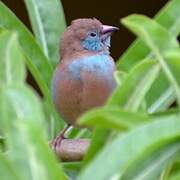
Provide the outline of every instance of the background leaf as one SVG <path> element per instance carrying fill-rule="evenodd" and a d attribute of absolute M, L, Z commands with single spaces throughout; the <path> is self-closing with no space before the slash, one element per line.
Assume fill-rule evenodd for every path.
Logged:
<path fill-rule="evenodd" d="M 170 84 L 165 75 L 163 71 L 161 70 L 159 74 L 156 78 L 156 79 L 152 85 L 150 89 L 146 95 L 145 99 L 146 101 L 146 105 L 149 113 L 153 113 L 153 112 L 165 110 L 170 107 L 173 103 L 174 101 L 175 103 L 176 97 L 175 92 L 173 88 Z"/>
<path fill-rule="evenodd" d="M 127 17 L 122 20 L 123 24 L 126 26 L 140 37 L 148 46 L 152 51 L 162 68 L 167 78 L 170 82 L 174 89 L 176 93 L 178 102 L 180 105 L 180 88 L 177 82 L 177 76 L 174 76 L 164 58 L 164 54 L 167 50 L 171 50 L 173 49 L 175 50 L 179 48 L 179 46 L 178 42 L 175 37 L 174 37 L 169 33 L 164 28 L 154 21 L 144 16 L 138 15 L 132 15 L 128 17 Z"/>
<path fill-rule="evenodd" d="M 178 0 L 170 0 L 155 17 L 155 20 L 169 31 L 172 35 L 177 36 L 180 32 L 180 10 L 179 12 L 180 5 L 180 1 Z M 124 71 L 128 71 L 136 64 L 141 61 L 145 58 L 151 54 L 151 52 L 150 50 L 140 38 L 139 38 L 133 43 L 132 43 L 130 47 L 124 53 L 120 58 L 118 61 L 117 66 L 118 69 Z"/>
<path fill-rule="evenodd" d="M 63 10 L 61 3 L 59 0 L 50 0 L 52 1 L 46 0 L 37 0 L 39 1 L 31 0 L 25 0 L 25 2 L 29 15 L 31 21 L 30 21 L 34 32 L 37 39 L 41 45 L 45 55 L 50 59 L 52 64 L 56 65 L 59 60 L 59 54 L 60 38 L 61 34 L 65 29 L 66 24 L 65 21 Z"/>
<path fill-rule="evenodd" d="M 165 109 L 171 105 L 175 100 L 175 95 L 173 90 L 169 83 L 164 76 L 165 75 L 161 75 L 156 78 L 156 80 L 147 95 L 146 100 L 147 107 L 149 110 L 149 112 L 152 112 Z M 173 36 L 178 36 L 180 31 L 180 13 L 178 9 L 180 8 L 180 4 L 179 0 L 170 0 L 157 14 L 154 19 L 161 25 L 167 29 L 172 35 Z M 120 58 L 117 64 L 118 69 L 122 71 L 128 71 L 135 65 L 141 61 L 145 58 L 151 56 L 152 54 L 150 50 L 140 38 L 138 38 L 123 54 Z"/>
<path fill-rule="evenodd" d="M 19 37 L 19 41 L 22 49 L 24 53 L 27 58 L 26 59 L 28 67 L 31 72 L 33 76 L 36 80 L 40 88 L 45 96 L 46 97 L 50 99 L 50 94 L 49 89 L 51 80 L 52 72 L 52 67 L 49 61 L 45 56 L 41 49 L 32 35 L 26 28 L 17 18 L 1 1 L 0 3 L 0 26 L 9 30 L 17 32 Z"/>
<path fill-rule="evenodd" d="M 146 60 L 136 66 L 126 77 L 121 85 L 115 90 L 113 94 L 110 98 L 108 102 L 108 104 L 113 105 L 119 105 L 124 108 L 133 111 L 137 111 L 141 104 L 144 99 L 145 96 L 159 72 L 160 68 L 157 64 L 150 60 Z"/>
<path fill-rule="evenodd" d="M 23 53 L 26 58 L 24 59 L 30 71 L 35 79 L 45 98 L 45 100 L 50 111 L 50 116 L 56 126 L 57 129 L 62 128 L 64 123 L 60 120 L 60 116 L 57 113 L 55 109 L 53 104 L 50 90 L 51 84 L 51 80 L 53 71 L 52 66 L 49 59 L 45 56 L 42 50 L 32 35 L 27 29 L 17 18 L 1 1 L 0 3 L 0 26 L 9 30 L 17 32 L 19 38 L 19 42 Z M 48 117 L 47 120 L 49 120 Z"/>
<path fill-rule="evenodd" d="M 0 33 L 0 55 L 1 53 L 0 62 L 0 83 L 3 84 L 12 84 L 18 82 L 24 82 L 25 78 L 25 67 L 23 63 L 22 62 L 23 58 L 22 54 L 19 49 L 19 45 L 17 41 L 17 35 L 18 34 L 14 33 L 13 34 L 7 31 L 4 31 Z M 12 58 L 14 60 L 11 62 Z"/>

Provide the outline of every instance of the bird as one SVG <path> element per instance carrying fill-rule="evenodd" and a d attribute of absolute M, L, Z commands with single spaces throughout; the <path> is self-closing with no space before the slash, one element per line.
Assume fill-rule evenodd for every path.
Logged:
<path fill-rule="evenodd" d="M 67 127 L 61 132 L 57 136 L 52 142 L 52 144 L 55 149 L 62 140 L 67 129 L 71 126 L 77 126 L 77 119 L 85 112 L 91 109 L 96 107 L 103 106 L 106 102 L 108 98 L 112 93 L 116 86 L 116 82 L 113 75 L 115 71 L 115 63 L 113 59 L 110 55 L 111 37 L 112 33 L 118 30 L 119 28 L 114 26 L 104 25 L 98 20 L 94 18 L 82 18 L 73 20 L 71 24 L 67 28 L 61 37 L 60 54 L 60 62 L 57 66 L 54 72 L 52 80 L 52 96 L 55 107 L 67 124 Z"/>

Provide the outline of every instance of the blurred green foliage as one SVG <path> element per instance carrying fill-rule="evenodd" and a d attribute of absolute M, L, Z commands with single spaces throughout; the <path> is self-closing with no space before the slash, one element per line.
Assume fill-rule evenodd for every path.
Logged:
<path fill-rule="evenodd" d="M 180 165 L 179 161 L 180 149 L 180 53 L 178 38 L 180 31 L 180 0 L 171 0 L 153 19 L 140 15 L 131 15 L 122 19 L 122 24 L 139 37 L 122 56 L 117 63 L 117 70 L 115 77 L 119 85 L 104 107 L 94 109 L 84 114 L 79 120 L 81 124 L 96 127 L 94 131 L 74 129 L 69 133 L 69 138 L 91 138 L 92 142 L 84 161 L 76 163 L 59 163 L 49 147 L 48 142 L 54 135 L 58 131 L 64 127 L 64 122 L 57 114 L 52 103 L 50 87 L 53 69 L 59 60 L 59 49 L 60 37 L 66 26 L 62 5 L 58 0 L 25 0 L 34 35 L 18 19 L 4 4 L 0 1 L 0 124 L 0 172 L 2 180 L 44 180 L 75 179 L 86 180 L 90 179 L 103 180 L 107 179 L 138 180 L 180 180 Z M 32 74 L 43 94 L 43 99 L 25 82 L 27 72 L 25 65 Z M 177 105 L 171 106 L 175 101 Z"/>

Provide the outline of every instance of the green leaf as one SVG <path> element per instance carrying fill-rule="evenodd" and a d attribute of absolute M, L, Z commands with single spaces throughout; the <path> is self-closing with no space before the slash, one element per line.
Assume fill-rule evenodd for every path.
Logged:
<path fill-rule="evenodd" d="M 66 133 L 68 138 L 78 139 L 81 138 L 91 138 L 92 132 L 90 129 L 86 128 L 81 128 L 81 129 L 74 127 L 72 127 L 72 129 Z"/>
<path fill-rule="evenodd" d="M 27 8 L 33 30 L 36 36 L 36 37 L 41 45 L 45 55 L 50 59 L 51 59 L 53 65 L 57 64 L 59 60 L 59 55 L 60 37 L 61 33 L 65 30 L 66 25 L 63 10 L 61 3 L 59 0 L 50 0 L 52 1 L 46 0 L 37 0 L 39 1 L 31 0 L 25 0 L 25 4 Z"/>
<path fill-rule="evenodd" d="M 155 62 L 148 59 L 148 61 L 144 61 L 139 64 L 133 68 L 131 72 L 126 76 L 122 83 L 117 88 L 107 103 L 107 105 L 121 105 L 121 107 L 126 109 L 129 111 L 137 111 L 144 100 L 145 96 L 159 72 L 160 68 L 159 67 Z M 106 143 L 109 135 L 110 135 L 110 131 L 105 130 L 101 128 L 97 128 L 94 133 L 94 135 L 92 138 L 92 142 L 88 152 L 85 158 L 85 164 L 86 164 L 93 159 L 96 154 Z"/>
<path fill-rule="evenodd" d="M 122 84 L 122 83 L 125 78 L 127 74 L 125 72 L 121 71 L 115 71 L 114 76 L 115 79 L 117 84 L 119 85 Z"/>
<path fill-rule="evenodd" d="M 176 108 L 169 108 L 168 110 L 160 112 L 155 112 L 157 113 L 150 114 L 151 116 L 157 118 L 155 117 L 160 118 L 164 118 L 162 119 L 169 118 L 173 118 L 173 119 L 178 117 L 180 113 L 180 109 L 178 107 Z"/>
<path fill-rule="evenodd" d="M 45 96 L 46 97 L 50 99 L 50 94 L 49 90 L 52 74 L 52 67 L 49 61 L 45 56 L 41 49 L 35 40 L 32 35 L 27 29 L 17 18 L 1 1 L 0 4 L 0 26 L 9 30 L 14 31 L 18 33 L 19 41 L 22 49 L 26 57 L 27 64 L 33 76 L 36 80 L 40 88 Z"/>
<path fill-rule="evenodd" d="M 122 19 L 122 23 L 133 32 L 141 38 L 144 43 L 145 41 L 145 46 L 147 46 L 152 50 L 153 54 L 156 54 L 156 49 L 158 48 L 160 52 L 164 53 L 165 52 L 168 50 L 170 50 L 176 48 L 176 50 L 179 46 L 178 42 L 174 36 L 170 33 L 162 26 L 155 21 L 145 16 L 141 15 L 135 15 L 137 14 L 133 15 L 130 15 Z"/>
<path fill-rule="evenodd" d="M 164 58 L 164 54 L 167 50 L 178 49 L 179 47 L 178 41 L 177 41 L 175 37 L 170 34 L 167 30 L 154 21 L 144 16 L 138 15 L 132 15 L 127 17 L 122 20 L 122 23 L 126 26 L 133 32 L 139 36 L 147 45 L 152 51 L 155 55 L 161 66 L 167 78 L 175 89 L 179 105 L 180 103 L 180 88 L 177 82 L 177 79 L 173 74 L 169 68 Z"/>
<path fill-rule="evenodd" d="M 115 129 L 121 131 L 126 130 L 130 128 L 132 128 L 140 124 L 140 123 L 147 122 L 149 119 L 147 115 L 142 113 L 129 112 L 121 109 L 119 107 L 107 106 L 109 107 L 99 108 L 95 109 L 88 112 L 81 116 L 78 122 L 81 125 L 86 125 L 97 126 L 102 128 L 111 129 Z"/>
<path fill-rule="evenodd" d="M 62 164 L 65 171 L 68 176 L 68 178 L 74 180 L 72 179 L 76 179 L 76 177 L 77 177 L 79 172 L 82 168 L 82 162 L 66 162 L 62 163 Z"/>
<path fill-rule="evenodd" d="M 180 171 L 180 166 L 179 157 L 178 157 L 176 162 L 172 165 L 172 168 L 170 176 L 168 180 L 179 180 L 180 176 L 180 172 L 179 169 Z"/>
<path fill-rule="evenodd" d="M 3 152 L 5 148 L 5 138 L 2 136 L 0 136 L 0 152 Z"/>
<path fill-rule="evenodd" d="M 15 33 L 11 33 L 7 31 L 4 31 L 0 33 L 0 84 L 12 84 L 24 82 L 25 78 L 25 67 L 23 63 L 23 57 L 21 51 L 20 53 L 20 48 L 17 39 L 17 34 Z M 13 58 L 13 62 L 12 60 Z"/>
<path fill-rule="evenodd" d="M 169 68 L 170 68 L 171 73 L 172 73 L 176 80 L 179 88 L 180 88 L 180 77 L 179 79 L 180 75 L 180 50 L 178 51 L 173 51 L 169 52 L 171 51 L 167 52 L 167 53 L 165 57 L 166 60 Z"/>
<path fill-rule="evenodd" d="M 171 180 L 179 180 L 180 178 L 180 172 L 178 172 L 174 174 L 168 179 Z"/>
<path fill-rule="evenodd" d="M 22 177 L 22 179 L 48 179 L 65 179 L 63 171 L 51 151 L 47 143 L 46 126 L 44 115 L 42 109 L 42 105 L 40 99 L 31 88 L 24 84 L 24 61 L 22 61 L 22 55 L 17 42 L 17 37 L 15 33 L 4 32 L 0 34 L 0 51 L 1 63 L 6 60 L 8 60 L 3 65 L 2 77 L 0 89 L 0 117 L 1 131 L 4 135 L 6 140 L 7 157 L 14 168 L 15 166 L 16 173 Z M 14 175 L 14 179 L 18 179 L 15 175 Z M 7 74 L 11 77 L 7 77 L 6 73 Z M 10 172 L 9 173 L 10 178 Z"/>
<path fill-rule="evenodd" d="M 25 56 L 25 61 L 27 65 L 33 76 L 37 82 L 46 100 L 49 105 L 49 107 L 51 110 L 52 117 L 53 117 L 56 124 L 56 127 L 62 127 L 62 124 L 60 119 L 56 112 L 56 111 L 53 104 L 51 95 L 50 90 L 52 74 L 52 67 L 49 61 L 45 56 L 41 49 L 35 40 L 32 35 L 26 28 L 17 18 L 6 6 L 5 7 L 1 1 L 0 4 L 0 26 L 7 29 L 17 32 L 19 40 L 20 45 Z M 19 68 L 15 71 L 13 72 L 20 71 L 21 69 L 18 65 L 17 63 L 15 67 Z"/>
<path fill-rule="evenodd" d="M 176 95 L 174 90 L 172 86 L 170 86 L 168 81 L 167 81 L 163 71 L 162 71 L 158 77 L 159 80 L 154 83 L 152 89 L 151 88 L 147 95 L 146 100 L 148 108 L 148 112 L 152 113 L 153 112 L 167 109 L 176 99 Z M 176 77 L 177 82 L 179 85 L 180 87 L 179 77 L 180 73 L 179 75 L 180 70 L 179 63 L 180 55 L 179 51 L 169 51 L 165 54 L 165 58 L 168 65 L 171 71 L 174 75 L 174 77 Z"/>
<path fill-rule="evenodd" d="M 23 85 L 21 85 L 14 87 L 6 87 L 6 89 L 1 89 L 1 99 L 4 98 L 1 104 L 0 112 L 1 112 L 1 122 L 4 126 L 3 132 L 6 136 L 7 140 L 8 156 L 12 163 L 17 165 L 16 171 L 23 176 L 23 179 L 64 179 L 64 175 L 62 170 L 60 166 L 53 155 L 47 143 L 46 126 L 42 109 L 42 106 L 39 99 L 32 90 Z"/>
<path fill-rule="evenodd" d="M 93 135 L 91 145 L 85 158 L 84 164 L 87 165 L 94 157 L 103 147 L 108 141 L 110 133 L 110 131 L 104 129 L 105 127 L 106 129 L 108 125 L 111 126 L 107 128 L 112 128 L 117 129 L 117 125 L 122 132 L 122 127 L 127 126 L 127 125 L 126 121 L 130 121 L 131 124 L 135 123 L 137 126 L 144 122 L 149 122 L 150 119 L 154 121 L 158 119 L 166 119 L 170 120 L 178 117 L 180 112 L 179 109 L 172 109 L 164 112 L 152 114 L 150 117 L 143 113 L 135 113 L 129 112 L 130 116 L 128 114 L 128 118 L 131 118 L 131 115 L 135 115 L 134 119 L 125 119 L 123 116 L 123 122 L 121 119 L 121 114 L 115 119 L 113 118 L 119 113 L 125 112 L 121 110 L 116 108 L 117 107 L 111 107 L 109 110 L 109 106 L 107 107 L 101 108 L 93 111 L 93 110 L 86 113 L 80 118 L 80 121 L 85 121 L 83 122 L 91 125 L 92 124 L 97 125 L 97 127 Z M 107 112 L 110 113 L 111 111 L 111 117 L 109 113 L 107 116 Z M 107 111 L 105 114 L 102 113 L 106 110 Z M 112 121 L 112 126 L 110 122 L 110 121 Z M 114 109 L 113 111 L 112 113 L 112 109 Z M 114 113 L 115 110 L 116 115 Z M 135 122 L 132 121 L 134 120 Z"/>
<path fill-rule="evenodd" d="M 47 126 L 49 131 L 49 135 L 48 139 L 51 140 L 55 137 L 58 132 L 59 134 L 60 129 L 63 129 L 65 126 L 65 122 L 61 119 L 59 114 L 54 107 L 54 104 L 52 103 L 50 104 L 45 98 L 43 101 L 43 108 L 45 115 Z"/>
<path fill-rule="evenodd" d="M 87 153 L 84 159 L 84 167 L 90 163 L 96 155 L 107 142 L 108 140 L 108 136 L 110 135 L 110 131 L 109 130 L 105 130 L 102 128 L 98 127 L 94 129 L 93 135 L 91 141 L 90 148 L 89 148 Z"/>
<path fill-rule="evenodd" d="M 151 113 L 158 111 L 161 111 L 166 109 L 175 101 L 176 97 L 175 92 L 173 88 L 170 84 L 165 75 L 163 71 L 161 70 L 159 74 L 156 78 L 152 86 L 146 95 L 145 100 L 146 98 L 146 104 L 148 112 Z"/>
<path fill-rule="evenodd" d="M 113 94 L 110 98 L 108 102 L 108 104 L 113 105 L 119 105 L 122 107 L 131 111 L 137 111 L 143 101 L 146 94 L 154 81 L 160 70 L 160 66 L 153 61 L 149 60 L 146 60 L 134 67 L 131 71 L 126 77 L 121 85 L 115 90 Z"/>
<path fill-rule="evenodd" d="M 62 169 L 55 157 L 49 146 L 40 132 L 42 128 L 37 126 L 33 121 L 28 121 L 25 123 L 18 123 L 17 121 L 16 128 L 18 128 L 14 130 L 14 134 L 12 131 L 9 137 L 10 144 L 9 145 L 9 156 L 13 158 L 12 159 L 14 163 L 18 164 L 19 170 L 21 172 L 23 168 L 23 170 L 22 174 L 24 175 L 24 179 L 37 179 L 37 180 L 41 179 L 45 180 L 54 179 L 62 179 L 62 180 L 66 179 L 64 173 Z M 21 141 L 15 141 L 14 138 L 21 139 Z M 16 155 L 13 154 L 16 153 Z"/>
<path fill-rule="evenodd" d="M 1 180 L 22 180 L 22 178 L 20 178 L 20 177 L 17 173 L 14 165 L 14 167 L 13 167 L 11 162 L 6 158 L 4 154 L 0 153 L 0 168 Z"/>
<path fill-rule="evenodd" d="M 171 170 L 172 170 L 172 163 L 168 163 L 170 164 L 166 166 L 168 167 L 164 168 L 164 171 L 163 169 L 160 177 L 160 180 L 167 180 L 169 178 Z"/>
<path fill-rule="evenodd" d="M 18 117 L 19 119 L 24 118 L 28 119 L 28 118 L 33 120 L 36 124 L 40 126 L 44 126 L 43 130 L 41 131 L 42 135 L 44 131 L 45 133 L 46 128 L 44 118 L 45 120 L 44 115 L 42 109 L 42 104 L 41 106 L 40 98 L 36 95 L 35 91 L 30 88 L 31 87 L 27 87 L 24 85 L 16 85 L 12 86 L 6 86 L 4 90 L 3 94 L 6 98 L 8 103 L 9 103 L 9 109 L 5 111 L 13 112 L 15 117 Z M 10 115 L 8 119 L 12 119 L 12 117 Z"/>
<path fill-rule="evenodd" d="M 168 180 L 174 180 L 178 180 L 180 176 L 180 170 L 179 172 L 180 168 L 180 161 L 179 157 L 177 157 L 175 162 L 173 163 L 171 163 L 171 168 L 169 173 Z M 168 179 L 161 179 L 163 180 L 167 180 Z"/>
<path fill-rule="evenodd" d="M 164 27 L 171 33 L 175 36 L 179 36 L 178 35 L 180 32 L 180 10 L 179 12 L 180 6 L 180 1 L 178 0 L 172 0 L 167 3 L 167 5 L 155 16 L 155 20 Z M 151 52 L 150 50 L 140 38 L 138 38 L 128 49 L 120 58 L 117 64 L 117 68 L 120 70 L 124 71 L 128 71 L 135 65 L 151 54 Z"/>
<path fill-rule="evenodd" d="M 154 149 L 150 149 L 146 150 L 150 152 L 146 153 L 133 162 L 131 166 L 127 169 L 121 178 L 123 180 L 131 179 L 136 180 L 142 179 L 151 180 L 159 180 L 160 174 L 168 165 L 176 160 L 176 159 L 180 154 L 180 144 L 178 141 L 174 143 L 171 143 L 160 148 Z M 137 165 L 138 163 L 138 167 Z"/>
<path fill-rule="evenodd" d="M 159 120 L 148 123 L 137 128 L 129 132 L 122 135 L 117 136 L 112 142 L 106 145 L 101 151 L 94 159 L 91 163 L 89 163 L 81 173 L 79 179 L 83 180 L 94 179 L 103 180 L 105 179 L 116 178 L 120 179 L 129 166 L 144 153 L 148 153 L 147 149 L 154 149 L 163 145 L 168 144 L 173 141 L 180 137 L 179 115 L 178 117 L 170 120 L 169 119 L 163 120 Z"/>
<path fill-rule="evenodd" d="M 9 150 L 8 155 L 12 162 L 17 165 L 17 171 L 22 174 L 25 180 L 26 179 L 48 179 L 65 179 L 64 176 L 63 172 L 60 166 L 56 160 L 50 149 L 46 143 L 44 138 L 40 132 L 41 128 L 39 127 L 31 121 L 24 119 L 20 119 L 16 121 L 16 126 L 15 126 L 13 131 L 9 132 L 7 136 L 7 143 Z M 26 123 L 20 123 L 20 121 L 26 121 Z"/>
<path fill-rule="evenodd" d="M 38 126 L 43 127 L 45 128 L 41 129 L 41 134 L 46 135 L 46 125 L 45 120 L 40 101 L 39 97 L 29 88 L 22 84 L 17 85 L 5 86 L 1 86 L 0 91 L 0 100 L 1 98 L 0 105 L 0 120 L 2 128 L 2 132 L 5 134 L 12 129 L 13 129 L 14 123 L 11 123 L 17 118 L 22 119 L 26 118 L 27 120 L 28 118 L 32 121 L 33 120 L 37 125 Z"/>
<path fill-rule="evenodd" d="M 146 101 L 147 103 L 147 107 L 149 110 L 149 112 L 152 112 L 165 109 L 171 105 L 174 100 L 175 102 L 175 95 L 168 83 L 167 80 L 163 81 L 158 77 L 157 76 L 156 82 L 155 80 L 156 85 L 153 84 L 147 96 L 151 97 Z M 180 12 L 178 9 L 180 8 L 180 4 L 179 0 L 170 0 L 166 5 L 155 17 L 155 20 L 164 27 L 173 35 L 178 36 L 178 35 L 180 31 Z M 151 51 L 148 48 L 143 41 L 138 38 L 128 49 L 121 57 L 118 62 L 117 65 L 118 69 L 125 71 L 128 71 L 135 65 L 146 57 L 152 55 Z M 155 94 L 153 93 L 156 92 Z"/>

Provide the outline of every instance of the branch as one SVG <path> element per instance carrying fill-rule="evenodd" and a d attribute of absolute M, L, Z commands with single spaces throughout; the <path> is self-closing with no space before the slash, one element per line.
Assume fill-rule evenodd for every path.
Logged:
<path fill-rule="evenodd" d="M 78 161 L 82 160 L 85 155 L 90 144 L 90 140 L 88 139 L 63 139 L 60 144 L 56 147 L 56 151 L 55 152 L 57 156 L 57 157 L 61 159 L 61 161 L 67 161 L 65 162 L 74 161 Z"/>

